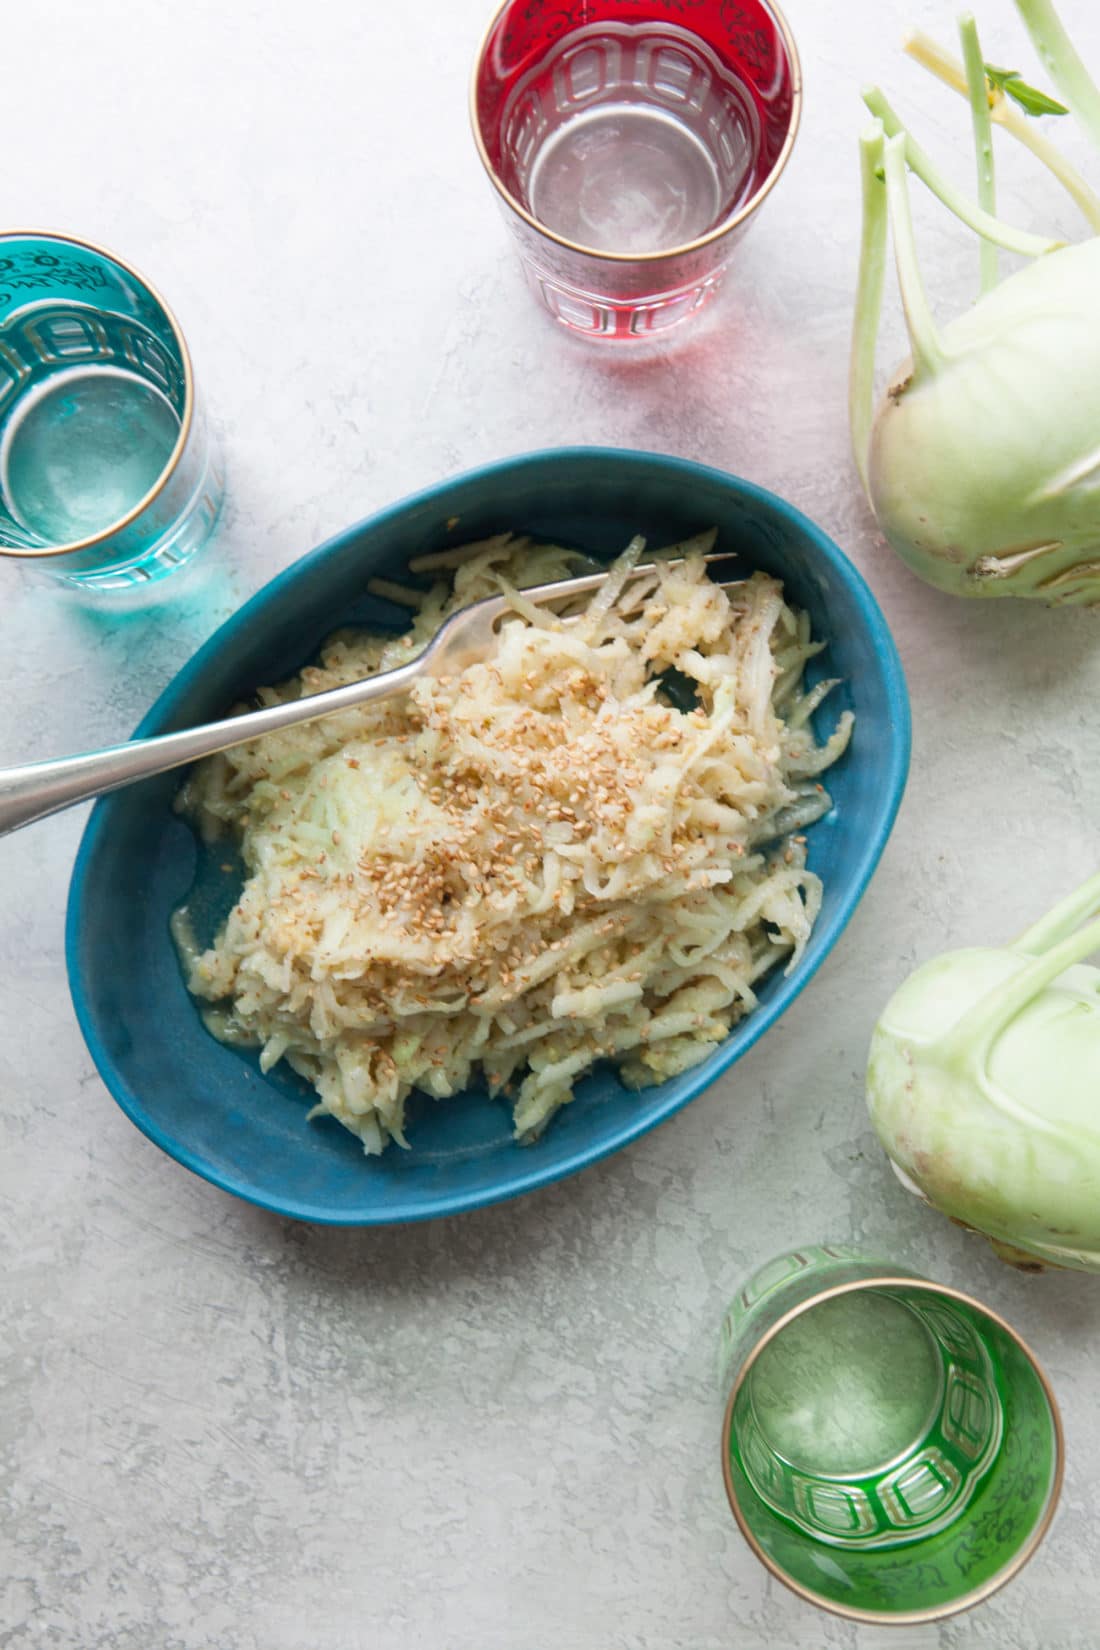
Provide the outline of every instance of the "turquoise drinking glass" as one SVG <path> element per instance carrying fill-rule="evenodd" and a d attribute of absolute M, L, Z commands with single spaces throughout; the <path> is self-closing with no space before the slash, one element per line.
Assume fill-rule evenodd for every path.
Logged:
<path fill-rule="evenodd" d="M 29 568 L 86 590 L 118 590 L 149 584 L 186 563 L 212 532 L 224 491 L 221 465 L 197 391 L 187 344 L 173 314 L 150 284 L 117 257 L 88 243 L 50 232 L 0 232 L 0 553 Z"/>
<path fill-rule="evenodd" d="M 727 1493 L 742 1534 L 772 1573 L 808 1601 L 854 1620 L 885 1623 L 931 1622 L 978 1603 L 1010 1579 L 1034 1552 L 1053 1518 L 1063 1472 L 1062 1432 L 1056 1400 L 1032 1352 L 1004 1321 L 972 1298 L 842 1245 L 818 1245 L 788 1252 L 759 1269 L 734 1299 L 722 1324 L 719 1367 L 726 1407 L 721 1454 Z"/>

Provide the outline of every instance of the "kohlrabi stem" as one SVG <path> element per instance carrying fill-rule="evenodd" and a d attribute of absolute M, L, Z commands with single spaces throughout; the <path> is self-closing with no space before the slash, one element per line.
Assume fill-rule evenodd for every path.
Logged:
<path fill-rule="evenodd" d="M 884 163 L 888 207 L 892 228 L 900 291 L 913 355 L 915 372 L 933 374 L 944 366 L 946 357 L 928 302 L 917 259 L 910 206 L 906 169 L 908 140 L 903 133 L 885 140 Z"/>
<path fill-rule="evenodd" d="M 991 88 L 989 94 L 990 119 L 1032 152 L 1066 190 L 1095 232 L 1100 232 L 1100 199 L 1077 170 L 1053 143 L 1044 136 L 1035 121 L 1014 108 L 999 89 Z M 905 41 L 905 51 L 916 61 L 950 87 L 965 96 L 968 92 L 967 80 L 962 64 L 923 31 L 915 31 Z"/>
<path fill-rule="evenodd" d="M 1065 242 L 1040 237 L 1008 226 L 978 207 L 951 183 L 909 133 L 880 89 L 875 87 L 864 90 L 864 103 L 882 122 L 889 140 L 901 134 L 907 138 L 907 157 L 910 168 L 959 219 L 978 234 L 1009 251 L 1034 258 L 1059 249 Z"/>
<path fill-rule="evenodd" d="M 869 493 L 868 475 L 870 436 L 873 421 L 875 358 L 881 312 L 886 262 L 888 215 L 884 168 L 884 134 L 881 122 L 876 120 L 860 140 L 862 192 L 862 219 L 859 269 L 850 356 L 849 389 L 849 423 L 855 463 L 865 493 Z"/>
<path fill-rule="evenodd" d="M 1016 952 L 1038 956 L 1071 934 L 1089 917 L 1100 914 L 1100 872 L 1090 878 L 1080 887 L 1057 904 L 1043 917 L 1012 942 L 1011 949 Z"/>
<path fill-rule="evenodd" d="M 1100 948 L 1100 918 L 1067 936 L 989 991 L 937 1042 L 938 1055 L 943 1063 L 963 1065 L 973 1073 L 983 1072 L 993 1043 L 1009 1024 L 1038 994 L 1067 969 Z"/>
<path fill-rule="evenodd" d="M 1066 103 L 1096 144 L 1100 147 L 1100 91 L 1071 42 L 1050 0 L 1016 0 L 1017 9 L 1047 70 Z"/>
<path fill-rule="evenodd" d="M 983 58 L 975 20 L 972 14 L 966 14 L 958 20 L 972 117 L 977 167 L 977 186 L 979 206 L 993 217 L 996 211 L 994 159 L 988 89 Z M 997 248 L 983 236 L 979 246 L 980 269 L 980 291 L 985 293 L 997 284 L 998 276 Z"/>

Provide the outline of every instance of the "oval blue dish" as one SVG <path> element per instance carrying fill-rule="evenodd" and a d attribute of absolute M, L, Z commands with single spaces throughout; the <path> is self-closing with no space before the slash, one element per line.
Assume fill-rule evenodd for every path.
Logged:
<path fill-rule="evenodd" d="M 306 1122 L 312 1095 L 292 1072 L 261 1076 L 254 1054 L 222 1046 L 207 1033 L 186 990 L 169 931 L 170 914 L 187 899 L 204 943 L 232 902 L 237 885 L 221 847 L 209 854 L 171 809 L 180 774 L 151 779 L 98 802 L 75 863 L 67 920 L 67 966 L 78 1021 L 103 1080 L 124 1111 L 156 1144 L 186 1167 L 232 1193 L 287 1216 L 325 1223 L 384 1224 L 452 1214 L 552 1183 L 616 1150 L 680 1110 L 764 1034 L 819 968 L 851 916 L 878 862 L 899 806 L 907 771 L 910 729 L 904 678 L 890 632 L 862 577 L 824 533 L 781 499 L 722 472 L 661 455 L 582 448 L 520 456 L 443 483 L 345 531 L 277 577 L 226 623 L 177 676 L 135 732 L 146 737 L 217 717 L 258 685 L 285 678 L 313 658 L 327 633 L 346 623 L 393 623 L 393 611 L 363 594 L 369 576 L 401 573 L 410 556 L 511 528 L 609 556 L 640 531 L 655 545 L 715 525 L 723 547 L 737 547 L 744 565 L 781 576 L 791 601 L 809 610 L 816 634 L 830 643 L 813 670 L 844 679 L 821 714 L 823 733 L 846 705 L 857 713 L 853 746 L 828 776 L 835 809 L 810 831 L 810 864 L 825 880 L 824 904 L 805 957 L 791 978 L 774 972 L 760 990 L 760 1005 L 703 1064 L 655 1088 L 629 1093 L 610 1069 L 593 1073 L 536 1144 L 520 1147 L 511 1140 L 509 1105 L 477 1091 L 442 1103 L 415 1099 L 410 1111 L 410 1148 L 367 1159 L 357 1140 L 330 1119 Z"/>

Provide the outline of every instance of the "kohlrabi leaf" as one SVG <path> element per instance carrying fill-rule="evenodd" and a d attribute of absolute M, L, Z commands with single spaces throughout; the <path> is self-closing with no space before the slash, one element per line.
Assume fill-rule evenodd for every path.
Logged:
<path fill-rule="evenodd" d="M 1017 71 L 1004 70 L 987 63 L 985 67 L 986 76 L 991 85 L 1009 97 L 1026 113 L 1034 116 L 1047 115 L 1064 116 L 1070 112 L 1066 106 L 1025 82 Z"/>

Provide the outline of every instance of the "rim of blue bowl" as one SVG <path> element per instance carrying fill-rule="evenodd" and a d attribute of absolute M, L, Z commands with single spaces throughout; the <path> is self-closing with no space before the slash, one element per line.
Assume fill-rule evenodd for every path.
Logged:
<path fill-rule="evenodd" d="M 883 671 L 894 737 L 883 777 L 884 803 L 876 829 L 864 841 L 858 872 L 828 919 L 815 925 L 817 955 L 791 978 L 786 992 L 745 1019 L 716 1050 L 719 1061 L 712 1069 L 710 1060 L 686 1074 L 686 1088 L 656 1107 L 645 1107 L 606 1138 L 553 1163 L 523 1171 L 521 1147 L 516 1147 L 516 1171 L 504 1184 L 350 1213 L 288 1197 L 267 1196 L 237 1176 L 215 1170 L 150 1116 L 103 1046 L 86 994 L 77 952 L 85 883 L 99 842 L 109 828 L 113 796 L 102 797 L 93 808 L 79 847 L 70 883 L 65 926 L 66 970 L 78 1024 L 97 1070 L 112 1097 L 137 1128 L 168 1156 L 204 1180 L 253 1205 L 285 1217 L 321 1225 L 350 1226 L 396 1225 L 446 1217 L 509 1200 L 570 1177 L 622 1149 L 677 1114 L 748 1052 L 813 979 L 849 923 L 875 871 L 891 833 L 904 794 L 911 750 L 911 713 L 903 669 L 891 631 L 866 579 L 830 536 L 799 509 L 775 493 L 714 466 L 651 451 L 593 446 L 538 449 L 469 469 L 409 495 L 339 531 L 266 582 L 224 622 L 177 673 L 137 725 L 131 739 L 155 734 L 204 671 L 209 659 L 246 628 L 253 608 L 298 575 L 306 564 L 323 558 L 349 540 L 433 500 L 442 490 L 552 461 L 611 464 L 627 461 L 656 464 L 688 484 L 702 480 L 734 488 L 741 498 L 766 504 L 809 540 L 851 589 Z M 735 1036 L 738 1045 L 720 1057 Z"/>

